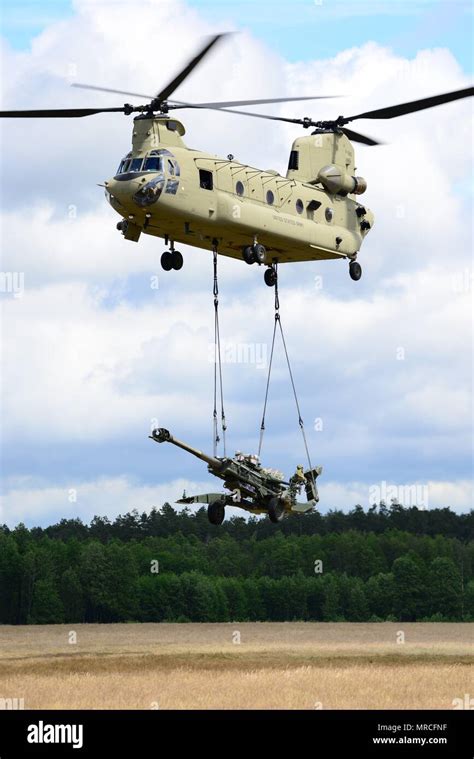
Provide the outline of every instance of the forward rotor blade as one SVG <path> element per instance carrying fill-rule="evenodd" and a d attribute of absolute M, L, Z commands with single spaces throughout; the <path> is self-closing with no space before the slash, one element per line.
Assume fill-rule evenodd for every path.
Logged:
<path fill-rule="evenodd" d="M 302 101 L 318 99 L 329 99 L 338 97 L 340 96 L 331 96 L 310 96 L 283 98 L 260 99 L 231 101 L 223 101 L 199 103 L 188 103 L 171 99 L 168 101 L 173 107 L 188 108 L 223 108 L 239 106 L 266 104 Z M 71 86 L 78 88 L 103 92 L 143 98 L 147 100 L 154 100 L 154 95 L 125 91 L 80 83 L 73 83 Z"/>
<path fill-rule="evenodd" d="M 340 96 L 331 96 L 310 96 L 283 98 L 260 99 L 250 100 L 225 101 L 198 103 L 193 104 L 189 103 L 180 103 L 179 107 L 196 108 L 215 108 L 217 109 L 241 106 L 267 104 L 302 101 L 318 99 L 325 99 L 336 98 Z M 174 104 L 180 101 L 169 101 Z"/>
<path fill-rule="evenodd" d="M 249 111 L 243 111 L 235 109 L 221 107 L 210 105 L 196 105 L 185 103 L 178 105 L 173 104 L 169 106 L 170 110 L 189 107 L 190 108 L 215 110 L 224 113 L 229 113 L 253 117 L 277 121 L 299 124 L 303 124 L 303 119 L 294 119 L 277 116 L 273 116 L 266 114 L 262 114 Z"/>
<path fill-rule="evenodd" d="M 116 94 L 121 94 L 134 97 L 144 98 L 148 100 L 156 100 L 166 101 L 168 98 L 187 77 L 202 60 L 216 43 L 228 34 L 219 34 L 211 38 L 201 50 L 168 85 L 155 95 L 144 94 L 97 86 L 80 83 L 72 83 L 73 87 Z"/>
<path fill-rule="evenodd" d="M 55 109 L 25 110 L 0 111 L 0 118 L 4 117 L 11 118 L 64 118 L 83 117 L 108 112 L 120 112 L 125 113 L 127 109 L 123 106 L 114 108 L 96 108 L 92 109 L 88 108 L 76 109 Z"/>
<path fill-rule="evenodd" d="M 152 100 L 155 96 L 131 92 L 114 89 L 80 83 L 74 83 L 70 86 L 74 87 L 84 89 L 104 92 L 109 93 L 125 95 L 133 97 L 137 97 L 144 98 L 147 100 Z"/>
<path fill-rule="evenodd" d="M 210 40 L 200 51 L 182 70 L 168 85 L 156 94 L 155 98 L 159 100 L 167 100 L 172 93 L 176 90 L 202 60 L 209 52 L 215 44 L 219 42 L 227 34 L 218 34 L 211 38 Z"/>
<path fill-rule="evenodd" d="M 366 112 L 350 117 L 344 118 L 343 123 L 347 123 L 356 119 L 368 118 L 369 119 L 389 119 L 430 108 L 456 100 L 474 95 L 474 88 L 470 87 L 464 89 L 422 99 L 370 111 Z"/>
<path fill-rule="evenodd" d="M 358 142 L 369 146 L 373 146 L 383 144 L 379 141 L 377 141 L 372 138 L 344 127 L 342 127 L 341 130 L 351 141 Z"/>

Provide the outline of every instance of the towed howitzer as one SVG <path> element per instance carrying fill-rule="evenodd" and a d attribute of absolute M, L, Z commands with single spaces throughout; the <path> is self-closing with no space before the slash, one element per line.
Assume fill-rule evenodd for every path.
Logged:
<path fill-rule="evenodd" d="M 182 504 L 207 503 L 209 521 L 214 524 L 221 524 L 224 519 L 226 506 L 238 507 L 255 514 L 267 513 L 272 522 L 279 522 L 287 513 L 304 513 L 312 510 L 319 499 L 316 483 L 316 478 L 322 473 L 322 467 L 315 467 L 304 472 L 302 466 L 298 466 L 295 473 L 289 481 L 285 481 L 281 472 L 262 467 L 257 455 L 247 455 L 237 452 L 235 458 L 211 456 L 173 437 L 169 431 L 163 428 L 154 429 L 149 438 L 159 443 L 168 442 L 190 453 L 207 464 L 209 472 L 224 481 L 224 486 L 230 493 L 210 493 L 193 496 L 184 496 L 176 502 Z M 306 503 L 298 502 L 297 497 L 304 486 L 307 499 Z"/>

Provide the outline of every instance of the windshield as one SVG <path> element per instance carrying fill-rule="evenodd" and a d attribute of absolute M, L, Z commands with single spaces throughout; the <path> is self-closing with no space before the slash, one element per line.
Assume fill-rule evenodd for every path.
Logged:
<path fill-rule="evenodd" d="M 145 159 L 143 169 L 146 171 L 163 172 L 163 158 L 156 156 L 151 156 Z"/>
<path fill-rule="evenodd" d="M 155 150 L 154 152 L 144 159 L 142 158 L 132 158 L 130 153 L 122 160 L 117 170 L 117 175 L 132 172 L 148 171 L 153 172 L 163 172 L 163 158 L 155 154 Z"/>
<path fill-rule="evenodd" d="M 143 160 L 142 158 L 136 158 L 131 160 L 130 165 L 128 169 L 128 171 L 136 172 L 140 171 L 142 166 Z"/>

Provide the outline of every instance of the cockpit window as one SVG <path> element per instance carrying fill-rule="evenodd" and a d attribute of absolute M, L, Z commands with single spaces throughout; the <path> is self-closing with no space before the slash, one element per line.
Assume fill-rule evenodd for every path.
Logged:
<path fill-rule="evenodd" d="M 121 162 L 118 168 L 117 175 L 129 172 L 136 172 L 140 171 L 142 166 L 143 160 L 142 158 L 132 158 L 129 153 Z"/>
<path fill-rule="evenodd" d="M 129 152 L 122 160 L 117 170 L 117 174 L 120 174 L 127 170 L 128 167 L 130 163 L 131 153 Z"/>
<path fill-rule="evenodd" d="M 159 172 L 163 171 L 163 158 L 156 156 L 151 156 L 146 159 L 142 170 L 149 171 Z"/>
<path fill-rule="evenodd" d="M 160 149 L 158 150 L 153 150 L 144 158 L 133 158 L 131 153 L 127 154 L 121 162 L 117 170 L 117 175 L 124 174 L 130 172 L 138 172 L 145 171 L 163 173 L 165 169 L 165 160 L 167 160 L 166 168 L 169 175 L 174 176 L 180 176 L 180 167 L 168 149 Z M 165 159 L 164 156 L 170 156 L 170 159 Z"/>
<path fill-rule="evenodd" d="M 140 171 L 142 166 L 143 160 L 142 158 L 134 158 L 136 159 L 132 159 L 128 170 L 134 172 L 136 172 Z"/>

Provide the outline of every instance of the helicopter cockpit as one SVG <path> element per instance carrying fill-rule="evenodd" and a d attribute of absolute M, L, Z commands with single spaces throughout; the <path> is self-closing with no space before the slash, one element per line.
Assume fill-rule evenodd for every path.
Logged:
<path fill-rule="evenodd" d="M 115 179 L 125 179 L 133 178 L 127 175 L 146 172 L 165 173 L 171 176 L 180 176 L 179 164 L 168 149 L 151 150 L 144 158 L 133 157 L 131 151 L 126 155 L 120 163 L 116 173 Z"/>
<path fill-rule="evenodd" d="M 140 178 L 142 183 L 133 196 L 133 202 L 142 207 L 146 207 L 155 203 L 163 192 L 175 195 L 179 187 L 180 168 L 178 162 L 169 150 L 163 148 L 149 151 L 144 157 L 136 157 L 130 152 L 122 159 L 113 180 L 121 183 Z M 114 194 L 117 192 L 117 185 Z M 145 176 L 149 174 L 149 179 Z"/>

